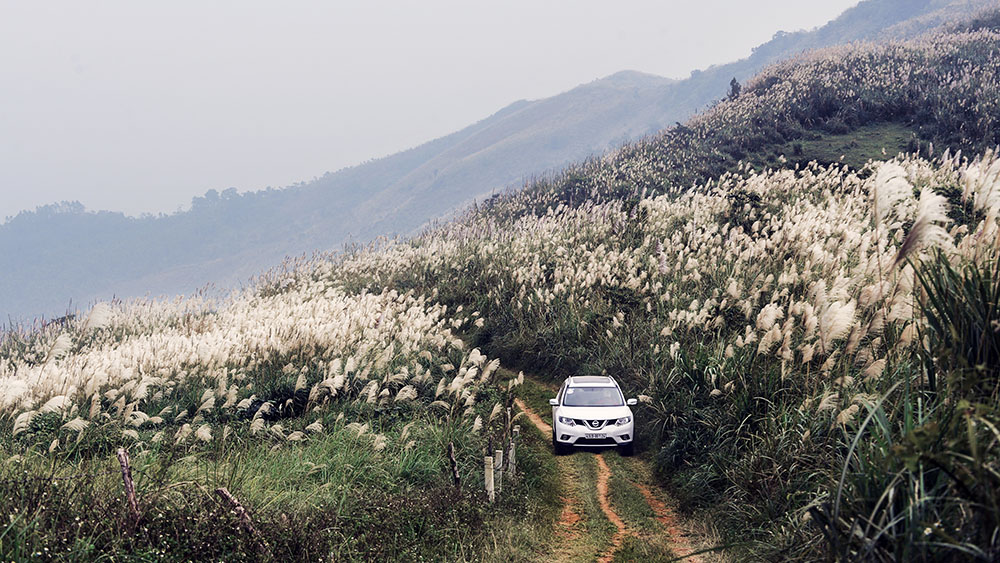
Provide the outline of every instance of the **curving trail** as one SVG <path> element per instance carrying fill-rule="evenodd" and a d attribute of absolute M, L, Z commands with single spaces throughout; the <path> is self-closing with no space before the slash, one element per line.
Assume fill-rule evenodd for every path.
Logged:
<path fill-rule="evenodd" d="M 552 431 L 552 427 L 547 423 L 536 413 L 530 408 L 518 397 L 515 401 L 516 406 L 522 410 L 530 421 L 545 435 L 549 435 Z"/>
<path fill-rule="evenodd" d="M 610 522 L 616 527 L 616 532 L 612 538 L 610 548 L 598 559 L 599 563 L 610 563 L 612 560 L 616 551 L 620 548 L 625 537 L 628 533 L 625 525 L 621 518 L 615 513 L 608 499 L 608 493 L 609 483 L 611 476 L 611 470 L 604 459 L 602 454 L 598 453 L 596 457 L 598 465 L 598 477 L 597 486 L 598 498 L 601 509 Z"/>
<path fill-rule="evenodd" d="M 597 475 L 596 486 L 597 502 L 603 515 L 614 526 L 615 531 L 609 542 L 595 553 L 593 544 L 586 546 L 586 513 L 582 511 L 581 501 L 579 467 L 574 467 L 570 456 L 559 457 L 557 461 L 563 484 L 565 496 L 561 498 L 563 505 L 556 531 L 559 542 L 549 560 L 563 561 L 595 560 L 605 563 L 611 562 L 627 538 L 632 537 L 642 542 L 651 540 L 666 546 L 673 555 L 686 561 L 700 562 L 701 558 L 696 556 L 688 535 L 683 531 L 675 514 L 650 486 L 639 481 L 647 478 L 629 478 L 649 473 L 642 461 L 634 458 L 628 459 L 625 465 L 617 464 L 618 470 L 626 473 L 623 479 L 619 476 L 619 484 L 623 480 L 641 494 L 653 515 L 649 520 L 657 522 L 653 525 L 662 531 L 650 538 L 648 524 L 639 524 L 646 527 L 646 532 L 641 534 L 634 527 L 635 521 L 628 525 L 615 510 L 610 501 L 609 496 L 613 471 L 602 453 L 596 453 Z M 533 424 L 545 435 L 551 435 L 552 427 L 521 399 L 516 399 L 515 404 Z M 635 472 L 636 466 L 644 470 Z"/>
<path fill-rule="evenodd" d="M 648 486 L 638 483 L 632 483 L 642 494 L 658 521 L 662 524 L 669 537 L 669 543 L 676 556 L 690 562 L 697 563 L 702 559 L 694 554 L 695 550 L 687 539 L 685 534 L 679 526 L 676 517 L 663 501 L 656 497 Z"/>

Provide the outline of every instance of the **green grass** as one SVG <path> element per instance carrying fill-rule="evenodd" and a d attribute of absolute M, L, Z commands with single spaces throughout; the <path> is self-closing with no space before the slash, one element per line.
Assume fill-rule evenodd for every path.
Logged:
<path fill-rule="evenodd" d="M 132 462 L 142 517 L 134 532 L 126 511 L 120 471 L 113 455 L 60 460 L 33 455 L 0 463 L 0 557 L 5 560 L 46 559 L 90 561 L 102 553 L 116 553 L 120 561 L 198 559 L 263 560 L 531 560 L 551 543 L 552 525 L 559 512 L 558 474 L 545 437 L 528 431 L 519 445 L 519 478 L 516 485 L 506 481 L 502 497 L 492 506 L 486 500 L 482 485 L 482 458 L 476 442 L 462 442 L 436 425 L 414 427 L 409 437 L 417 443 L 409 448 L 391 443 L 383 452 L 374 451 L 367 436 L 357 437 L 352 430 L 334 427 L 301 443 L 270 444 L 265 440 L 236 436 L 217 449 L 192 453 L 178 448 L 134 448 Z M 227 487 L 250 511 L 262 542 L 239 530 L 237 517 L 212 493 L 216 487 Z M 449 483 L 446 443 L 455 439 L 463 485 L 459 493 Z"/>
<path fill-rule="evenodd" d="M 801 165 L 814 161 L 824 164 L 843 164 L 855 169 L 862 169 L 869 160 L 882 160 L 893 157 L 900 153 L 916 152 L 916 130 L 896 122 L 887 122 L 858 127 L 848 132 L 836 134 L 823 131 L 813 132 L 802 139 L 773 146 L 764 152 L 753 156 L 752 160 L 763 168 L 767 166 L 775 166 L 781 155 L 787 160 L 787 164 L 799 163 Z"/>
<path fill-rule="evenodd" d="M 530 408 L 544 420 L 551 425 L 552 421 L 552 408 L 548 401 L 556 396 L 556 391 L 544 384 L 532 378 L 525 377 L 524 383 L 517 388 L 517 396 Z M 501 375 L 506 376 L 503 369 Z"/>

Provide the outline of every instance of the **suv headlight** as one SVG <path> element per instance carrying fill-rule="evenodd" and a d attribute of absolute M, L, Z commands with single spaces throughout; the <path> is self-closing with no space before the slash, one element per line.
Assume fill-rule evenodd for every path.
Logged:
<path fill-rule="evenodd" d="M 575 426 L 575 421 L 571 418 L 566 417 L 562 416 L 559 416 L 558 419 L 559 422 L 568 426 Z"/>
<path fill-rule="evenodd" d="M 618 426 L 626 425 L 632 421 L 632 417 L 631 416 L 628 416 L 620 418 L 614 423 Z"/>

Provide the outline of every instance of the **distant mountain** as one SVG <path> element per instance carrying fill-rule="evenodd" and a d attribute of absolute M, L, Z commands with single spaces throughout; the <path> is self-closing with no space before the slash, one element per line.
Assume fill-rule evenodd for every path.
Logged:
<path fill-rule="evenodd" d="M 334 249 L 349 241 L 365 242 L 381 235 L 408 234 L 430 221 L 508 187 L 665 128 L 723 97 L 733 76 L 742 81 L 765 66 L 805 50 L 860 40 L 912 36 L 995 3 L 987 0 L 867 0 L 817 30 L 778 34 L 741 61 L 697 71 L 678 81 L 627 70 L 547 99 L 517 102 L 460 131 L 397 154 L 346 169 L 284 189 L 245 193 L 209 191 L 204 197 L 195 198 L 189 211 L 155 217 L 132 218 L 113 212 L 88 212 L 78 203 L 55 204 L 20 214 L 0 226 L 0 321 L 62 314 L 68 306 L 111 297 L 189 293 L 210 282 L 222 286 L 234 286 L 291 255 Z"/>

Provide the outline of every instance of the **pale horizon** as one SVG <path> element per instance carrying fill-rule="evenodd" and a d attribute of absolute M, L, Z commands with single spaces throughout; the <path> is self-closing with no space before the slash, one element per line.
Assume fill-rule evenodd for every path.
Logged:
<path fill-rule="evenodd" d="M 517 100 L 545 98 L 627 69 L 679 80 L 693 71 L 743 58 L 778 32 L 820 27 L 858 2 L 849 0 L 812 4 L 782 0 L 752 3 L 713 1 L 674 7 L 651 1 L 606 4 L 598 1 L 516 2 L 497 7 L 437 0 L 421 4 L 377 2 L 347 7 L 308 2 L 279 6 L 261 2 L 204 4 L 185 2 L 153 7 L 118 1 L 93 6 L 70 3 L 28 4 L 0 1 L 5 16 L 0 23 L 0 72 L 6 87 L 0 94 L 0 125 L 6 133 L 0 143 L 0 221 L 26 210 L 62 201 L 79 201 L 90 210 L 122 211 L 130 215 L 169 213 L 188 208 L 192 197 L 233 187 L 242 192 L 284 187 L 419 145 L 479 121 Z"/>

